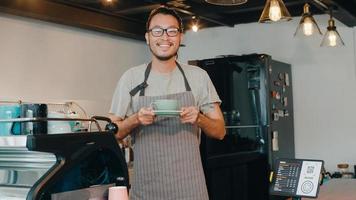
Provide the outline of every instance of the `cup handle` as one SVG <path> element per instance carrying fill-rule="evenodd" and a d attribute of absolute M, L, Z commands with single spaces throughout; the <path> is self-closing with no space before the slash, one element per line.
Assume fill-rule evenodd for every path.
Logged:
<path fill-rule="evenodd" d="M 157 110 L 157 104 L 156 106 L 155 102 L 151 102 L 150 104 L 150 108 L 154 109 L 152 110 Z"/>

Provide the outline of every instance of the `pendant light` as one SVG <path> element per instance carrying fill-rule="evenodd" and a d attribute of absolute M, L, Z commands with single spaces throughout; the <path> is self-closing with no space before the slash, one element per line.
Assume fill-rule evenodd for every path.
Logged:
<path fill-rule="evenodd" d="M 117 0 L 100 0 L 100 2 L 105 6 L 109 6 L 107 7 L 114 6 L 117 2 Z"/>
<path fill-rule="evenodd" d="M 197 21 L 199 21 L 197 17 L 196 16 L 192 16 L 192 21 L 191 28 L 193 32 L 198 32 L 199 28 L 199 22 Z"/>
<path fill-rule="evenodd" d="M 317 35 L 313 33 L 316 33 L 322 35 L 322 34 L 319 27 L 318 26 L 310 11 L 310 5 L 307 3 L 306 2 L 303 9 L 303 13 L 301 19 L 294 35 L 295 36 L 306 36 Z"/>
<path fill-rule="evenodd" d="M 230 6 L 239 5 L 243 4 L 247 2 L 247 0 L 204 0 L 208 3 L 216 5 L 226 6 Z"/>
<path fill-rule="evenodd" d="M 288 21 L 292 19 L 290 14 L 287 9 L 282 0 L 267 0 L 267 1 L 264 8 L 259 20 L 260 23 L 271 22 L 275 22 L 281 20 Z"/>
<path fill-rule="evenodd" d="M 322 42 L 320 46 L 323 47 L 332 47 L 343 46 L 345 45 L 338 32 L 336 29 L 335 22 L 333 18 L 332 17 L 332 10 L 330 10 L 330 18 L 328 21 L 328 25 L 327 30 L 323 38 Z"/>

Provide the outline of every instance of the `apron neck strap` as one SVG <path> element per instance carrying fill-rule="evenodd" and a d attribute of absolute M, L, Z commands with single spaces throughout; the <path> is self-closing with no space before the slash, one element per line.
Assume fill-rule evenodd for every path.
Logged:
<path fill-rule="evenodd" d="M 179 63 L 176 61 L 176 64 L 179 69 L 181 72 L 183 76 L 185 85 L 186 91 L 191 91 L 191 87 L 190 86 L 183 70 Z"/>
<path fill-rule="evenodd" d="M 150 62 L 147 66 L 144 75 L 144 81 L 140 84 L 138 85 L 129 92 L 131 96 L 135 96 L 140 90 L 140 92 L 139 96 L 144 96 L 145 94 L 145 89 L 148 85 L 147 82 L 152 66 L 152 62 Z M 186 91 L 191 91 L 191 88 L 188 82 L 184 72 L 182 68 L 178 62 L 176 60 L 176 64 L 181 73 L 182 73 L 184 80 Z"/>
<path fill-rule="evenodd" d="M 151 70 L 152 64 L 152 62 L 151 62 L 147 65 L 144 76 L 144 81 L 140 84 L 138 85 L 129 92 L 131 96 L 135 96 L 137 93 L 138 92 L 140 91 L 140 96 L 144 96 L 144 89 L 148 86 L 147 81 L 149 75 Z"/>

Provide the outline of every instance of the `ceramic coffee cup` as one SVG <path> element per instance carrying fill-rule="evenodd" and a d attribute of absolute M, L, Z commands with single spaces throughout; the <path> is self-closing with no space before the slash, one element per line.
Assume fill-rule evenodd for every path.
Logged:
<path fill-rule="evenodd" d="M 155 110 L 178 110 L 178 101 L 174 99 L 158 99 L 160 100 L 155 100 L 155 101 L 151 103 L 151 107 Z"/>
<path fill-rule="evenodd" d="M 80 121 L 76 121 L 73 120 L 69 121 L 69 122 L 71 129 L 72 132 L 76 132 L 80 131 L 83 126 L 82 122 Z M 80 118 L 80 115 L 76 113 L 72 112 L 72 113 L 67 114 L 67 118 L 68 117 L 72 119 L 76 119 Z"/>
<path fill-rule="evenodd" d="M 50 120 L 49 119 L 47 128 L 48 134 L 55 134 L 66 133 L 70 133 L 71 131 L 71 126 L 69 121 L 62 121 Z M 48 114 L 47 118 L 67 118 L 67 116 L 65 113 L 57 112 L 48 112 Z"/>
<path fill-rule="evenodd" d="M 21 117 L 20 116 L 20 106 L 17 104 L 13 104 L 9 105 L 0 105 L 0 119 L 4 120 L 8 120 Z M 21 131 L 20 130 L 20 124 L 11 122 L 0 122 L 0 136 L 15 135 L 19 135 Z"/>
<path fill-rule="evenodd" d="M 108 196 L 108 200 L 129 200 L 128 196 L 128 192 L 126 186 L 113 186 L 115 187 L 110 187 L 109 190 Z"/>

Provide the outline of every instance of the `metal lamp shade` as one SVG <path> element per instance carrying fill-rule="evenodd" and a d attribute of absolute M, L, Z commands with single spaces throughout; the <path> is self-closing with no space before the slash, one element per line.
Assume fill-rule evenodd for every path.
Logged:
<path fill-rule="evenodd" d="M 280 21 L 280 20 L 284 21 L 288 21 L 292 19 L 291 15 L 290 14 L 282 0 L 267 0 L 267 1 L 264 8 L 259 20 L 260 23 L 266 23 L 276 21 Z M 277 19 L 273 19 L 274 14 L 273 12 L 274 8 L 278 8 L 279 6 L 278 13 L 279 17 Z"/>
<path fill-rule="evenodd" d="M 335 23 L 333 19 L 331 17 L 329 20 L 329 24 L 327 28 L 327 31 L 324 36 L 322 42 L 320 46 L 323 47 L 334 47 L 343 46 L 345 45 L 338 32 L 336 29 Z"/>
<path fill-rule="evenodd" d="M 204 0 L 208 3 L 216 5 L 226 6 L 230 6 L 239 5 L 243 4 L 247 2 L 247 0 Z"/>
<path fill-rule="evenodd" d="M 309 6 L 310 5 L 306 4 L 304 6 L 304 11 L 301 19 L 294 35 L 295 36 L 299 36 L 297 37 L 304 36 L 321 35 L 322 35 L 321 31 L 311 13 L 309 10 Z M 314 34 L 317 33 L 319 34 Z"/>

